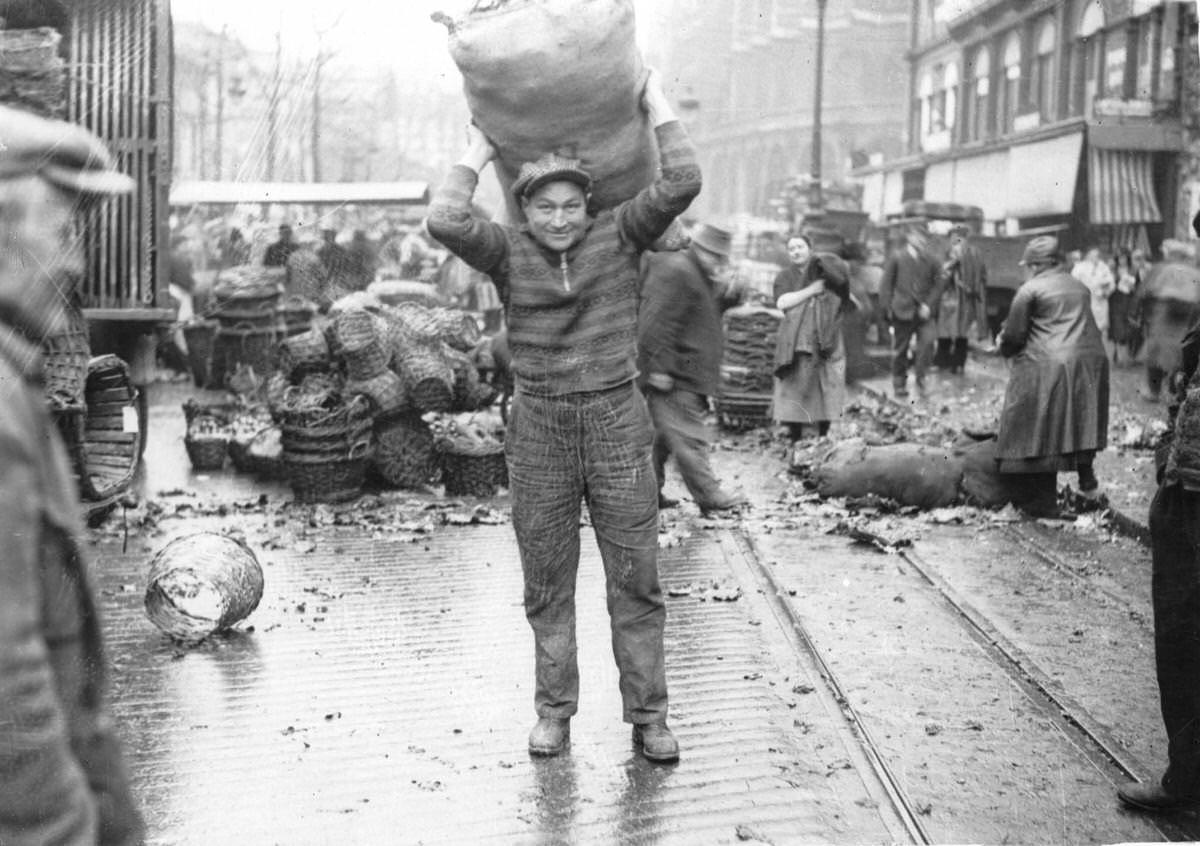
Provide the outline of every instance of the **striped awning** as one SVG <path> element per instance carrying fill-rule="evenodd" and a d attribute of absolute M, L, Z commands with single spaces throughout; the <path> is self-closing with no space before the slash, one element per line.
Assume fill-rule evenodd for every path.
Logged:
<path fill-rule="evenodd" d="M 1142 151 L 1090 148 L 1089 163 L 1089 186 L 1090 220 L 1091 224 L 1121 224 L 1162 222 L 1162 215 L 1154 192 L 1152 159 L 1150 153 Z"/>

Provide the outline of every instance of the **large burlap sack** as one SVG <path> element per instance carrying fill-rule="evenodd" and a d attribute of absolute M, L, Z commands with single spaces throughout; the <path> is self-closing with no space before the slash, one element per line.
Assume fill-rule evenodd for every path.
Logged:
<path fill-rule="evenodd" d="M 962 446 L 964 472 L 961 486 L 964 497 L 969 504 L 987 508 L 999 508 L 1009 504 L 1035 512 L 1049 512 L 1056 505 L 1056 483 L 1054 474 L 999 474 L 996 458 L 997 442 L 995 436 L 978 442 L 969 443 Z"/>
<path fill-rule="evenodd" d="M 852 439 L 838 444 L 823 458 L 815 473 L 818 493 L 826 497 L 859 497 L 871 494 L 891 499 L 903 505 L 929 509 L 947 507 L 957 502 L 964 469 L 962 452 L 908 443 L 869 447 L 860 439 Z"/>
<path fill-rule="evenodd" d="M 593 207 L 607 209 L 633 196 L 654 179 L 658 158 L 652 130 L 639 103 L 646 73 L 635 40 L 635 14 L 631 0 L 492 0 L 453 20 L 441 13 L 434 18 L 448 25 L 450 54 L 464 76 L 464 89 L 473 119 L 497 148 L 496 170 L 506 196 L 508 220 L 523 221 L 519 206 L 508 191 L 522 164 L 551 151 L 580 158 L 594 180 Z"/>

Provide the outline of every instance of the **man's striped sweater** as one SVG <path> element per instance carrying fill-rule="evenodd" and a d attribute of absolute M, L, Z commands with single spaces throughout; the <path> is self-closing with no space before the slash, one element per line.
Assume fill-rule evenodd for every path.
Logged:
<path fill-rule="evenodd" d="M 505 226 L 471 216 L 470 204 L 479 176 L 467 166 L 455 166 L 433 201 L 427 225 L 429 232 L 452 252 L 493 279 L 505 304 L 512 368 L 519 390 L 545 396 L 604 390 L 635 378 L 640 256 L 698 194 L 702 183 L 693 145 L 678 122 L 672 121 L 655 129 L 662 164 L 659 177 L 630 200 L 594 216 L 581 240 L 562 255 L 535 242 L 526 226 Z"/>

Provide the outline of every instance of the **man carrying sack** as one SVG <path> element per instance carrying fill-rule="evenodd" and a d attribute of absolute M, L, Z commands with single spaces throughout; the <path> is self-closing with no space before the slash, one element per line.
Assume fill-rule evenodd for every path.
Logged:
<path fill-rule="evenodd" d="M 523 565 L 526 615 L 535 634 L 536 706 L 539 718 L 528 740 L 532 755 L 558 755 L 569 746 L 569 719 L 576 713 L 579 693 L 574 596 L 580 549 L 580 502 L 586 500 L 604 562 L 614 655 L 618 666 L 625 721 L 633 724 L 633 740 L 648 760 L 665 763 L 678 759 L 678 744 L 667 726 L 667 694 L 663 640 L 665 605 L 657 574 L 657 486 L 652 457 L 653 431 L 645 402 L 635 386 L 640 257 L 699 193 L 701 180 L 694 149 L 661 88 L 659 76 L 652 70 L 639 100 L 655 133 L 661 158 L 661 175 L 629 200 L 593 215 L 588 208 L 592 179 L 577 161 L 550 153 L 522 167 L 511 188 L 528 222 L 520 226 L 501 225 L 471 216 L 471 200 L 481 170 L 496 156 L 496 149 L 477 127 L 468 128 L 469 146 L 432 203 L 427 230 L 449 250 L 494 280 L 505 306 L 515 388 L 506 443 L 514 525 Z"/>
<path fill-rule="evenodd" d="M 0 844 L 133 844 L 142 842 L 142 823 L 133 803 L 122 757 L 104 702 L 105 664 L 96 609 L 81 543 L 80 508 L 65 449 L 48 414 L 42 382 L 41 340 L 64 327 L 66 294 L 85 268 L 80 240 L 72 235 L 77 207 L 132 188 L 132 179 L 115 171 L 100 140 L 80 127 L 0 106 L 0 408 L 0 535 L 6 542 L 0 557 Z"/>

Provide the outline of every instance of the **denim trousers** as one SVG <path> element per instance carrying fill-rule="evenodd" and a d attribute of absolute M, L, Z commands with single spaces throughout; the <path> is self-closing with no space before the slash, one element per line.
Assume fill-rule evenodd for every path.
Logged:
<path fill-rule="evenodd" d="M 617 666 L 625 722 L 646 723 L 665 720 L 668 706 L 663 639 L 666 611 L 657 571 L 658 527 L 657 484 L 652 462 L 653 432 L 646 403 L 632 381 L 608 390 L 549 397 L 516 392 L 510 413 L 506 444 L 514 526 L 523 567 L 525 612 L 535 638 L 535 705 L 538 716 L 565 718 L 577 713 L 579 691 L 575 595 L 580 552 L 581 502 L 586 501 L 603 560 L 612 647 Z"/>
<path fill-rule="evenodd" d="M 1152 555 L 1152 598 L 1154 611 L 1155 657 L 1163 720 L 1168 740 L 1168 767 L 1161 784 L 1167 791 L 1177 795 L 1200 796 L 1200 493 L 1185 490 L 1181 485 L 1160 486 L 1151 506 L 1149 518 Z"/>
<path fill-rule="evenodd" d="M 709 435 L 705 422 L 707 407 L 705 397 L 693 391 L 677 388 L 668 392 L 648 391 L 646 397 L 654 428 L 654 464 L 659 490 L 663 487 L 666 460 L 673 455 L 680 473 L 695 503 L 702 508 L 715 504 L 721 493 L 720 485 L 709 463 Z"/>

